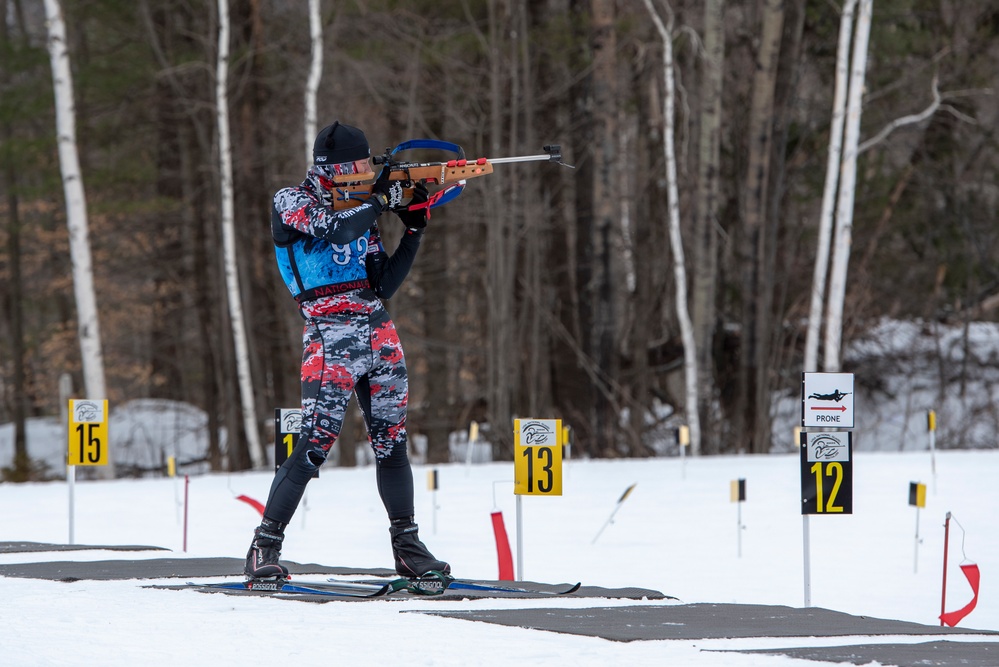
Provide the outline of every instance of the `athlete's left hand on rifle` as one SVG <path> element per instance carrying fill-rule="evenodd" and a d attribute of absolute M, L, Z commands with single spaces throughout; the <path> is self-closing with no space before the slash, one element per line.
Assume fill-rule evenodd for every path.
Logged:
<path fill-rule="evenodd" d="M 413 195 L 409 205 L 394 210 L 403 223 L 408 229 L 421 230 L 427 226 L 427 222 L 429 218 L 429 207 L 425 205 L 429 198 L 428 190 L 425 184 L 421 182 L 415 182 L 413 190 Z"/>

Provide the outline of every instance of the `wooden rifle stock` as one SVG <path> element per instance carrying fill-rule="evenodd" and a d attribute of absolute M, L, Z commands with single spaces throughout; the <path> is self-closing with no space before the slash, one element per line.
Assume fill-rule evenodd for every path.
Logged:
<path fill-rule="evenodd" d="M 544 145 L 545 154 L 539 155 L 492 159 L 480 158 L 472 160 L 454 159 L 444 162 L 398 162 L 393 159 L 391 149 L 387 149 L 385 154 L 374 158 L 375 164 L 383 164 L 385 169 L 390 169 L 389 181 L 404 181 L 402 206 L 408 205 L 413 199 L 415 182 L 439 186 L 436 190 L 452 187 L 469 179 L 493 173 L 493 164 L 534 161 L 552 161 L 571 168 L 562 161 L 560 145 Z M 361 206 L 370 196 L 375 173 L 367 173 L 336 177 L 337 184 L 332 193 L 332 201 L 336 211 Z M 431 192 L 432 201 L 435 193 Z"/>
<path fill-rule="evenodd" d="M 437 163 L 411 163 L 393 164 L 385 168 L 390 168 L 389 181 L 404 181 L 410 183 L 421 182 L 425 184 L 433 184 L 442 186 L 493 173 L 493 164 L 484 157 L 474 161 L 464 160 L 455 160 Z M 350 185 L 337 185 L 333 192 L 333 203 L 336 210 L 351 208 L 362 205 L 371 194 L 372 183 L 363 181 L 373 180 L 374 172 L 362 174 L 338 177 L 338 180 L 355 179 L 361 177 L 362 182 Z M 403 204 L 407 204 L 412 200 L 414 188 L 407 184 L 403 190 Z"/>

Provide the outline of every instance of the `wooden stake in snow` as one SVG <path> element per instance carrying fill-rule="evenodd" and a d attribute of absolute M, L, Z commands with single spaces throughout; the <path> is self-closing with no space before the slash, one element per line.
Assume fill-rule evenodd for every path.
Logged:
<path fill-rule="evenodd" d="M 630 494 L 637 484 L 638 483 L 633 483 L 626 489 L 618 500 L 614 509 L 605 523 L 598 532 L 591 543 L 591 544 L 595 544 L 598 539 L 607 526 L 613 523 L 613 519 L 620 507 Z"/>

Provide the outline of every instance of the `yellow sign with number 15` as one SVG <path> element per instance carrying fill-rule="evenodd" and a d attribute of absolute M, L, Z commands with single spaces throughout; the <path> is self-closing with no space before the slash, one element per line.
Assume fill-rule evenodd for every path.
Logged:
<path fill-rule="evenodd" d="M 562 495 L 562 461 L 563 431 L 560 420 L 528 419 L 516 419 L 515 424 L 515 487 L 514 491 L 516 495 L 547 495 L 558 496 Z"/>
<path fill-rule="evenodd" d="M 84 400 L 70 399 L 69 404 L 68 466 L 108 465 L 108 449 L 107 400 Z"/>

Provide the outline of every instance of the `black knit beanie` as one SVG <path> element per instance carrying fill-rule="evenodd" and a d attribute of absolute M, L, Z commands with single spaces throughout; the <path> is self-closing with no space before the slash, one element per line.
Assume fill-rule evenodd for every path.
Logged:
<path fill-rule="evenodd" d="M 371 155 L 366 137 L 362 131 L 354 127 L 335 121 L 332 125 L 325 127 L 317 136 L 313 148 L 314 163 L 317 165 L 345 163 L 367 158 Z"/>

